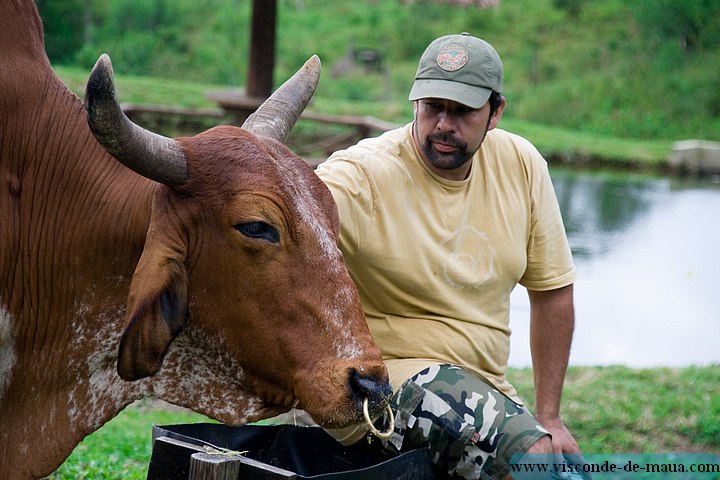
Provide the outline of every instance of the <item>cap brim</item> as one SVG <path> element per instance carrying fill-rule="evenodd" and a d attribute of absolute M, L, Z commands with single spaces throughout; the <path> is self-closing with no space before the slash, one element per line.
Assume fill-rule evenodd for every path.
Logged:
<path fill-rule="evenodd" d="M 414 82 L 409 95 L 409 100 L 413 101 L 425 98 L 437 98 L 451 100 L 473 108 L 481 108 L 488 100 L 491 94 L 491 89 L 467 85 L 462 83 L 444 80 L 430 79 L 419 79 Z"/>

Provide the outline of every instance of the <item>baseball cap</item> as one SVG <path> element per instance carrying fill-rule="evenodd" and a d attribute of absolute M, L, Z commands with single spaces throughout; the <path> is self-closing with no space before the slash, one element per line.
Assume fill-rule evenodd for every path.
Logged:
<path fill-rule="evenodd" d="M 487 102 L 492 91 L 502 93 L 502 83 L 503 71 L 501 59 L 495 49 L 488 43 L 467 33 L 448 35 L 436 39 L 427 47 L 420 60 L 414 83 L 409 94 L 409 100 L 413 101 L 424 98 L 441 98 L 455 101 L 473 108 L 480 108 Z"/>

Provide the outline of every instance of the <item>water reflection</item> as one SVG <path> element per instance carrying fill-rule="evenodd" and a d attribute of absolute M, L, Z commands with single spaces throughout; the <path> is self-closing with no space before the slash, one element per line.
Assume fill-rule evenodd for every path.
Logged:
<path fill-rule="evenodd" d="M 554 175 L 554 184 L 575 258 L 590 258 L 606 252 L 618 242 L 626 230 L 644 216 L 662 193 L 663 188 L 656 182 L 644 181 L 640 179 L 629 181 L 615 175 L 582 175 L 567 172 Z"/>
<path fill-rule="evenodd" d="M 577 322 L 571 365 L 597 365 L 620 364 L 637 367 L 720 363 L 720 290 L 717 279 L 720 261 L 720 190 L 717 183 L 705 182 L 683 183 L 675 180 L 614 174 L 553 171 L 553 179 L 578 270 L 578 279 L 575 286 Z M 511 325 L 514 330 L 510 362 L 514 366 L 529 366 L 528 327 L 529 304 L 524 289 L 518 288 L 512 295 Z"/>

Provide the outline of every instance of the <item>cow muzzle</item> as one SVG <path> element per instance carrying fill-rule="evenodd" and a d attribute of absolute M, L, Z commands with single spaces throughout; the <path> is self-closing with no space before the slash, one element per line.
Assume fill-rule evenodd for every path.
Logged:
<path fill-rule="evenodd" d="M 367 398 L 369 416 L 376 417 L 382 414 L 392 396 L 392 388 L 389 382 L 386 368 L 382 362 L 366 362 L 360 363 L 348 361 L 342 361 L 338 363 L 315 368 L 312 375 L 308 378 L 309 382 L 298 381 L 296 393 L 300 406 L 321 426 L 328 428 L 339 428 L 364 422 L 363 403 Z"/>
<path fill-rule="evenodd" d="M 365 398 L 368 402 L 368 410 L 370 415 L 374 416 L 382 412 L 392 396 L 392 388 L 387 380 L 381 380 L 375 377 L 363 374 L 357 371 L 353 371 L 350 376 L 349 383 L 355 399 L 359 399 L 361 405 Z"/>

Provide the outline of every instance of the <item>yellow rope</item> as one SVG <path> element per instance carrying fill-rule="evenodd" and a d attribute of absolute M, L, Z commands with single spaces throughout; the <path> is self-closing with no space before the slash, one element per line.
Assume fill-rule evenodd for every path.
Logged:
<path fill-rule="evenodd" d="M 230 457 L 244 456 L 248 451 L 235 451 L 228 449 L 214 446 L 204 445 L 203 448 L 206 454 L 211 455 L 219 456 Z"/>

